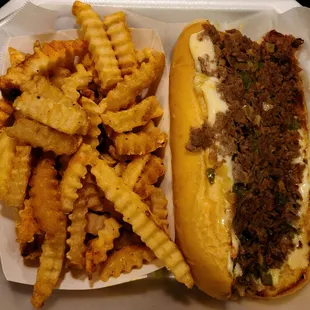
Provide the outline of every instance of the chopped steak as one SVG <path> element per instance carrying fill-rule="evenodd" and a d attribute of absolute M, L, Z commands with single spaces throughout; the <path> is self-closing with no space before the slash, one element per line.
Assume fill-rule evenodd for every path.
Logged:
<path fill-rule="evenodd" d="M 205 31 L 200 36 L 209 36 L 216 47 L 217 69 L 214 75 L 219 78 L 218 90 L 228 105 L 228 111 L 224 114 L 218 114 L 215 123 L 212 127 L 205 125 L 201 128 L 191 130 L 188 150 L 195 150 L 210 147 L 217 140 L 223 147 L 217 151 L 223 156 L 232 156 L 234 185 L 232 189 L 236 197 L 233 225 L 240 242 L 239 252 L 235 262 L 241 266 L 244 274 L 236 279 L 237 283 L 250 286 L 255 278 L 266 282 L 269 268 L 280 268 L 294 246 L 293 237 L 300 232 L 297 226 L 300 194 L 297 186 L 301 183 L 305 164 L 293 161 L 302 154 L 299 143 L 300 135 L 299 128 L 308 129 L 301 81 L 298 74 L 300 70 L 295 55 L 296 49 L 303 43 L 302 39 L 272 31 L 266 34 L 261 44 L 252 41 L 235 29 L 227 31 L 220 35 L 212 25 L 204 25 Z M 202 72 L 209 75 L 204 61 L 200 60 Z"/>
<path fill-rule="evenodd" d="M 206 148 L 210 147 L 212 145 L 213 135 L 213 134 L 209 125 L 205 123 L 206 124 L 203 124 L 201 128 L 192 128 L 190 134 L 190 140 L 186 147 L 189 151 L 199 151 Z"/>

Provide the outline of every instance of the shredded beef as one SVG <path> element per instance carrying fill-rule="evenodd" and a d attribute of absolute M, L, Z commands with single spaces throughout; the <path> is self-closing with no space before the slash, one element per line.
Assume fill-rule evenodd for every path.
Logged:
<path fill-rule="evenodd" d="M 190 135 L 190 139 L 186 147 L 189 151 L 199 151 L 203 149 L 207 148 L 211 146 L 213 141 L 213 133 L 209 125 L 205 123 L 200 127 L 202 128 L 191 128 Z"/>
<path fill-rule="evenodd" d="M 188 149 L 195 150 L 211 147 L 215 139 L 224 147 L 218 152 L 232 157 L 234 185 L 232 189 L 236 196 L 234 209 L 235 213 L 233 224 L 236 234 L 240 241 L 239 253 L 234 263 L 239 263 L 243 271 L 243 275 L 237 278 L 237 283 L 251 285 L 254 278 L 267 279 L 269 268 L 280 268 L 294 246 L 293 237 L 300 232 L 297 223 L 301 197 L 298 189 L 305 167 L 305 163 L 295 163 L 294 160 L 301 155 L 299 141 L 300 137 L 299 128 L 307 129 L 307 125 L 301 80 L 298 74 L 300 70 L 295 55 L 296 49 L 303 43 L 302 39 L 272 31 L 266 34 L 261 44 L 252 41 L 235 29 L 227 31 L 221 36 L 212 25 L 205 25 L 203 35 L 209 36 L 217 48 L 217 72 L 213 73 L 220 79 L 218 89 L 228 106 L 228 111 L 224 114 L 218 114 L 215 123 L 212 127 L 205 125 L 201 128 L 192 129 Z M 205 69 L 207 65 L 201 65 L 202 72 L 209 75 Z"/>

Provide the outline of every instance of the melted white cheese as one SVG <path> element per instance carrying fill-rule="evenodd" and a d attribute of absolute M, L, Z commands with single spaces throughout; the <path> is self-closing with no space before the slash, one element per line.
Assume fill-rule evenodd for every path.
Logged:
<path fill-rule="evenodd" d="M 217 85 L 220 80 L 214 77 L 209 77 L 201 73 L 201 68 L 200 63 L 198 58 L 207 56 L 207 65 L 209 71 L 216 70 L 217 66 L 215 61 L 215 57 L 214 46 L 211 40 L 208 36 L 203 36 L 202 40 L 198 40 L 199 33 L 195 33 L 190 36 L 189 44 L 190 50 L 195 63 L 196 73 L 194 80 L 194 84 L 196 89 L 197 94 L 197 88 L 201 90 L 203 95 L 204 100 L 207 106 L 207 118 L 208 122 L 211 126 L 214 124 L 217 112 L 227 112 L 228 107 L 225 101 L 223 101 L 217 89 Z"/>
<path fill-rule="evenodd" d="M 203 36 L 202 41 L 198 40 L 199 33 L 195 33 L 193 34 L 192 34 L 189 41 L 189 45 L 192 56 L 194 60 L 195 64 L 196 71 L 201 72 L 201 68 L 200 63 L 198 58 L 201 57 L 205 57 L 206 54 L 208 58 L 208 70 L 211 71 L 216 69 L 216 63 L 214 62 L 215 54 L 214 50 L 214 46 L 211 40 L 208 36 Z"/>
<path fill-rule="evenodd" d="M 201 88 L 206 104 L 207 102 L 208 114 L 208 122 L 211 126 L 215 123 L 216 115 L 217 113 L 221 112 L 225 113 L 228 109 L 226 102 L 221 99 L 221 97 L 216 88 L 219 81 L 217 78 L 213 77 L 209 77 L 203 84 Z"/>

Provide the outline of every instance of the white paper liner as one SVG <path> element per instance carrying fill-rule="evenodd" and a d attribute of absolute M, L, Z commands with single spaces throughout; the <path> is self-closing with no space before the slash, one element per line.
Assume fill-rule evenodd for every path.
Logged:
<path fill-rule="evenodd" d="M 58 30 L 57 36 L 52 35 L 51 39 L 63 39 L 74 36 L 75 30 L 66 31 L 60 31 L 65 29 L 76 28 L 75 19 L 71 14 L 68 5 L 56 12 L 49 11 L 28 3 L 0 29 L 0 41 L 3 48 L 0 54 L 0 66 L 4 72 L 9 63 L 6 51 L 8 46 L 12 46 L 27 52 L 31 52 L 32 42 L 37 39 L 36 34 Z M 308 77 L 310 73 L 310 50 L 309 37 L 310 21 L 309 16 L 310 10 L 305 8 L 296 8 L 280 15 L 273 11 L 266 11 L 229 24 L 221 24 L 219 29 L 238 28 L 252 39 L 257 40 L 270 30 L 275 29 L 283 33 L 292 34 L 305 40 L 302 50 L 299 55 L 300 64 L 303 70 L 304 87 L 308 111 L 310 111 L 309 103 L 310 93 Z M 160 125 L 162 129 L 169 133 L 168 80 L 168 73 L 174 44 L 186 24 L 182 23 L 165 23 L 125 10 L 129 26 L 135 28 L 150 28 L 154 30 L 133 30 L 133 36 L 137 49 L 146 46 L 156 47 L 159 51 L 163 47 L 165 52 L 167 65 L 157 93 L 158 98 L 164 109 L 164 116 Z M 19 253 L 15 237 L 14 221 L 12 219 L 12 212 L 2 208 L 2 215 L 0 219 L 0 248 L 3 271 L 7 280 L 22 283 L 31 284 L 35 282 L 36 268 L 25 267 Z M 170 227 L 168 231 L 174 239 L 174 220 L 172 200 L 171 158 L 169 144 L 166 150 L 165 163 L 167 170 L 162 186 L 169 200 L 168 215 Z M 155 265 L 150 265 L 134 271 L 128 275 L 123 275 L 106 283 L 96 282 L 93 288 L 105 287 L 131 281 L 160 268 Z M 59 289 L 90 289 L 88 281 L 73 279 L 68 272 L 60 285 Z M 110 8 L 99 6 L 92 6 L 102 16 L 116 12 L 120 8 Z M 29 38 L 10 38 L 27 34 Z M 35 16 L 35 22 L 26 23 L 32 17 Z M 209 20 L 216 24 L 217 20 Z"/>

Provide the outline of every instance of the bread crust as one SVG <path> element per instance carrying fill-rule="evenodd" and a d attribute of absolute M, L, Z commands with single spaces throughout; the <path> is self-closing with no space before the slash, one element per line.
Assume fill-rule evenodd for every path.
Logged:
<path fill-rule="evenodd" d="M 220 224 L 225 211 L 217 205 L 212 205 L 207 201 L 204 193 L 208 184 L 206 173 L 205 162 L 206 152 L 190 152 L 184 147 L 188 141 L 191 127 L 199 127 L 203 121 L 193 86 L 193 81 L 195 73 L 194 62 L 191 55 L 188 42 L 190 35 L 201 30 L 202 21 L 187 26 L 180 36 L 174 50 L 170 72 L 169 98 L 170 102 L 171 126 L 170 130 L 172 158 L 174 199 L 176 226 L 176 240 L 178 245 L 182 250 L 190 266 L 196 285 L 209 295 L 218 299 L 224 299 L 229 298 L 231 291 L 232 278 L 229 273 L 227 267 L 230 244 L 229 232 L 225 226 Z"/>
<path fill-rule="evenodd" d="M 171 122 L 170 133 L 172 157 L 173 185 L 176 228 L 176 241 L 189 263 L 196 285 L 207 294 L 218 299 L 226 299 L 230 297 L 234 280 L 228 270 L 228 259 L 231 248 L 231 233 L 229 219 L 225 218 L 225 210 L 222 199 L 213 199 L 207 196 L 211 193 L 205 171 L 208 164 L 208 151 L 190 152 L 185 147 L 188 141 L 191 127 L 199 127 L 203 122 L 203 118 L 195 92 L 193 81 L 195 74 L 195 68 L 189 46 L 189 39 L 192 34 L 202 30 L 202 24 L 207 23 L 206 20 L 198 20 L 186 26 L 178 39 L 174 49 L 170 71 L 170 78 L 169 95 Z M 260 298 L 277 298 L 294 293 L 306 284 L 310 277 L 310 270 L 298 269 L 292 270 L 286 263 L 275 288 L 266 287 L 265 291 L 257 292 L 246 291 L 251 297 Z M 219 185 L 213 184 L 212 195 L 224 195 Z M 309 209 L 306 216 L 309 223 Z M 225 170 L 220 177 L 225 178 Z"/>

